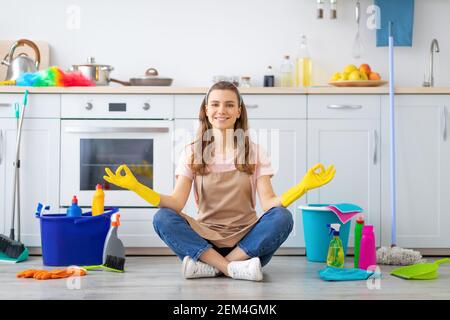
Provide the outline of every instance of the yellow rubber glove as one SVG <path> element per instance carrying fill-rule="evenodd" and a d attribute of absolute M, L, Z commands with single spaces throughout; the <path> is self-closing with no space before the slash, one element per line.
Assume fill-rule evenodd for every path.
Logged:
<path fill-rule="evenodd" d="M 140 183 L 135 177 L 129 168 L 124 164 L 119 166 L 114 175 L 109 168 L 105 168 L 107 175 L 102 178 L 107 181 L 122 188 L 127 189 L 136 193 L 142 198 L 154 206 L 158 206 L 160 202 L 160 195 L 156 192 L 150 188 Z M 123 169 L 125 171 L 125 175 L 120 174 Z"/>
<path fill-rule="evenodd" d="M 308 191 L 312 189 L 317 188 L 326 184 L 332 180 L 336 171 L 333 165 L 330 165 L 326 171 L 322 164 L 318 163 L 308 170 L 308 171 L 299 184 L 298 184 L 282 194 L 281 201 L 282 206 L 286 207 L 306 193 Z M 315 171 L 320 168 L 319 172 Z"/>

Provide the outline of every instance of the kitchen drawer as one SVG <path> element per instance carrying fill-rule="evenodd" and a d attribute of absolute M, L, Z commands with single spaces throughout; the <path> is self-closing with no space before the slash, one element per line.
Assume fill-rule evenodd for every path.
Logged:
<path fill-rule="evenodd" d="M 285 119 L 306 118 L 306 95 L 243 95 L 243 99 L 247 109 L 248 117 L 251 119 Z M 196 119 L 198 118 L 199 111 L 204 95 L 180 95 L 175 97 L 175 118 Z"/>
<path fill-rule="evenodd" d="M 124 118 L 135 119 L 173 119 L 174 104 L 172 95 L 127 95 L 111 94 L 107 95 L 99 94 L 90 94 L 86 95 L 76 94 L 66 94 L 61 96 L 61 118 L 66 119 L 85 119 L 95 118 L 110 119 Z"/>
<path fill-rule="evenodd" d="M 60 118 L 60 94 L 29 94 L 28 99 L 27 109 L 25 115 L 26 118 Z M 0 118 L 15 118 L 14 103 L 18 102 L 22 106 L 24 94 L 0 94 Z"/>
<path fill-rule="evenodd" d="M 340 119 L 362 118 L 371 119 L 379 119 L 380 115 L 380 96 L 372 95 L 310 95 L 308 98 L 308 118 L 313 118 L 325 119 L 323 118 Z"/>

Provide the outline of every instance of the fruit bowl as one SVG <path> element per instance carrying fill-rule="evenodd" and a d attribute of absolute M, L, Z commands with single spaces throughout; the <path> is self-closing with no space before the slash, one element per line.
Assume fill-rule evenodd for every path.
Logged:
<path fill-rule="evenodd" d="M 384 85 L 388 83 L 388 81 L 382 80 L 342 80 L 340 81 L 331 81 L 327 83 L 331 85 L 339 87 L 376 87 Z"/>

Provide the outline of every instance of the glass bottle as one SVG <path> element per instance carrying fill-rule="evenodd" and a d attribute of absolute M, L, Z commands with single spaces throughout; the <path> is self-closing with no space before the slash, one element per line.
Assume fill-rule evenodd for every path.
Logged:
<path fill-rule="evenodd" d="M 247 76 L 242 76 L 241 78 L 240 87 L 244 88 L 248 88 L 251 87 L 251 83 L 250 81 L 251 77 Z"/>
<path fill-rule="evenodd" d="M 317 14 L 317 19 L 321 19 L 323 18 L 324 4 L 323 0 L 317 0 L 317 12 L 316 10 Z"/>
<path fill-rule="evenodd" d="M 330 0 L 330 19 L 336 19 L 337 17 L 337 0 Z"/>
<path fill-rule="evenodd" d="M 280 86 L 283 87 L 292 87 L 293 85 L 293 70 L 294 68 L 289 55 L 285 55 L 282 63 L 280 69 Z"/>
<path fill-rule="evenodd" d="M 272 66 L 269 65 L 266 70 L 266 72 L 264 76 L 264 82 L 263 86 L 266 87 L 274 87 L 275 81 L 274 72 L 273 74 Z"/>
<path fill-rule="evenodd" d="M 311 85 L 312 79 L 312 64 L 307 43 L 306 35 L 302 35 L 299 50 L 297 57 L 296 64 L 296 79 L 295 83 L 297 87 L 306 87 Z"/>

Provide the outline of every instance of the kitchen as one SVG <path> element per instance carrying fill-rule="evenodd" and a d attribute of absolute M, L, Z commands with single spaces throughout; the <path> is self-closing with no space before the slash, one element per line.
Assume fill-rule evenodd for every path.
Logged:
<path fill-rule="evenodd" d="M 144 76 L 146 69 L 155 68 L 163 79 L 173 79 L 169 86 L 125 86 L 115 83 L 90 87 L 31 87 L 22 143 L 21 192 L 21 239 L 30 250 L 33 259 L 39 259 L 41 238 L 39 220 L 33 216 L 38 202 L 49 204 L 52 210 L 65 211 L 75 193 L 83 210 L 89 209 L 93 189 L 80 188 L 83 164 L 73 159 L 86 159 L 88 167 L 98 165 L 82 153 L 96 148 L 95 139 L 109 140 L 108 154 L 116 145 L 112 140 L 130 139 L 151 141 L 153 173 L 152 187 L 165 194 L 170 193 L 175 183 L 174 172 L 180 146 L 195 132 L 200 104 L 213 79 L 250 77 L 250 87 L 239 87 L 248 110 L 250 128 L 269 132 L 260 141 L 270 151 L 277 173 L 272 179 L 275 191 L 281 193 L 300 181 L 307 169 L 318 162 L 335 165 L 337 172 L 334 181 L 320 190 L 313 190 L 290 206 L 294 221 L 294 230 L 278 252 L 280 259 L 299 258 L 306 266 L 302 216 L 298 207 L 310 203 L 354 203 L 364 208 L 367 221 L 374 225 L 377 247 L 391 245 L 389 113 L 389 89 L 387 85 L 378 87 L 332 87 L 327 84 L 333 73 L 350 64 L 368 64 L 387 81 L 389 77 L 388 47 L 376 47 L 376 30 L 367 27 L 373 19 L 373 1 L 360 1 L 359 36 L 363 44 L 359 58 L 354 58 L 355 24 L 355 1 L 336 1 L 336 19 L 330 19 L 330 1 L 323 1 L 323 17 L 318 20 L 318 2 L 311 0 L 296 1 L 292 0 L 261 2 L 255 0 L 218 2 L 199 1 L 194 4 L 178 0 L 169 1 L 134 1 L 134 7 L 121 3 L 111 5 L 104 2 L 70 1 L 27 3 L 27 10 L 22 11 L 17 3 L 4 4 L 6 11 L 23 13 L 19 16 L 3 18 L 2 23 L 13 26 L 2 37 L 8 49 L 14 39 L 27 38 L 41 45 L 41 68 L 55 65 L 67 71 L 71 66 L 86 64 L 86 57 L 95 57 L 95 63 L 113 67 L 109 77 L 123 81 Z M 445 164 L 450 157 L 447 135 L 447 106 L 450 101 L 449 61 L 444 58 L 450 50 L 446 35 L 446 13 L 450 8 L 448 2 L 415 0 L 412 46 L 395 47 L 395 87 L 397 114 L 398 211 L 397 232 L 399 246 L 417 249 L 425 256 L 449 256 L 450 238 L 446 230 L 450 223 L 446 209 L 449 205 L 446 195 L 450 173 Z M 157 263 L 169 269 L 178 267 L 176 259 L 153 230 L 152 220 L 157 208 L 149 206 L 131 192 L 106 190 L 105 205 L 121 207 L 122 223 L 118 234 L 127 248 L 127 255 L 144 255 L 146 260 L 164 254 Z M 16 122 L 10 108 L 0 108 L 2 159 L 0 165 L 1 233 L 9 234 L 13 172 L 7 165 L 14 162 Z M 284 55 L 296 56 L 302 34 L 306 35 L 312 62 L 312 85 L 307 87 L 279 87 L 280 69 Z M 24 87 L 1 86 L 0 103 L 11 106 L 22 99 Z M 438 39 L 440 52 L 433 54 L 433 87 L 422 86 L 430 79 L 430 47 L 433 39 Z M 274 68 L 275 87 L 262 87 L 268 64 Z M 244 299 L 273 299 L 269 293 L 252 293 L 251 288 Z M 118 158 L 135 153 L 144 147 L 136 147 L 116 154 Z M 184 210 L 195 217 L 196 211 L 192 197 Z M 325 285 L 320 283 L 309 296 L 322 299 L 318 291 Z M 49 9 L 56 13 L 52 20 L 41 21 L 37 17 L 50 16 Z M 426 298 L 427 286 L 412 298 Z M 291 299 L 305 299 L 300 292 L 294 291 Z M 86 177 L 101 177 L 100 172 L 87 172 Z M 335 109 L 328 106 L 359 106 L 355 108 Z M 353 248 L 353 226 L 348 245 Z M 436 299 L 448 299 L 447 294 L 436 295 Z M 442 279 L 450 274 L 442 267 Z M 15 271 L 25 269 L 17 263 Z"/>

